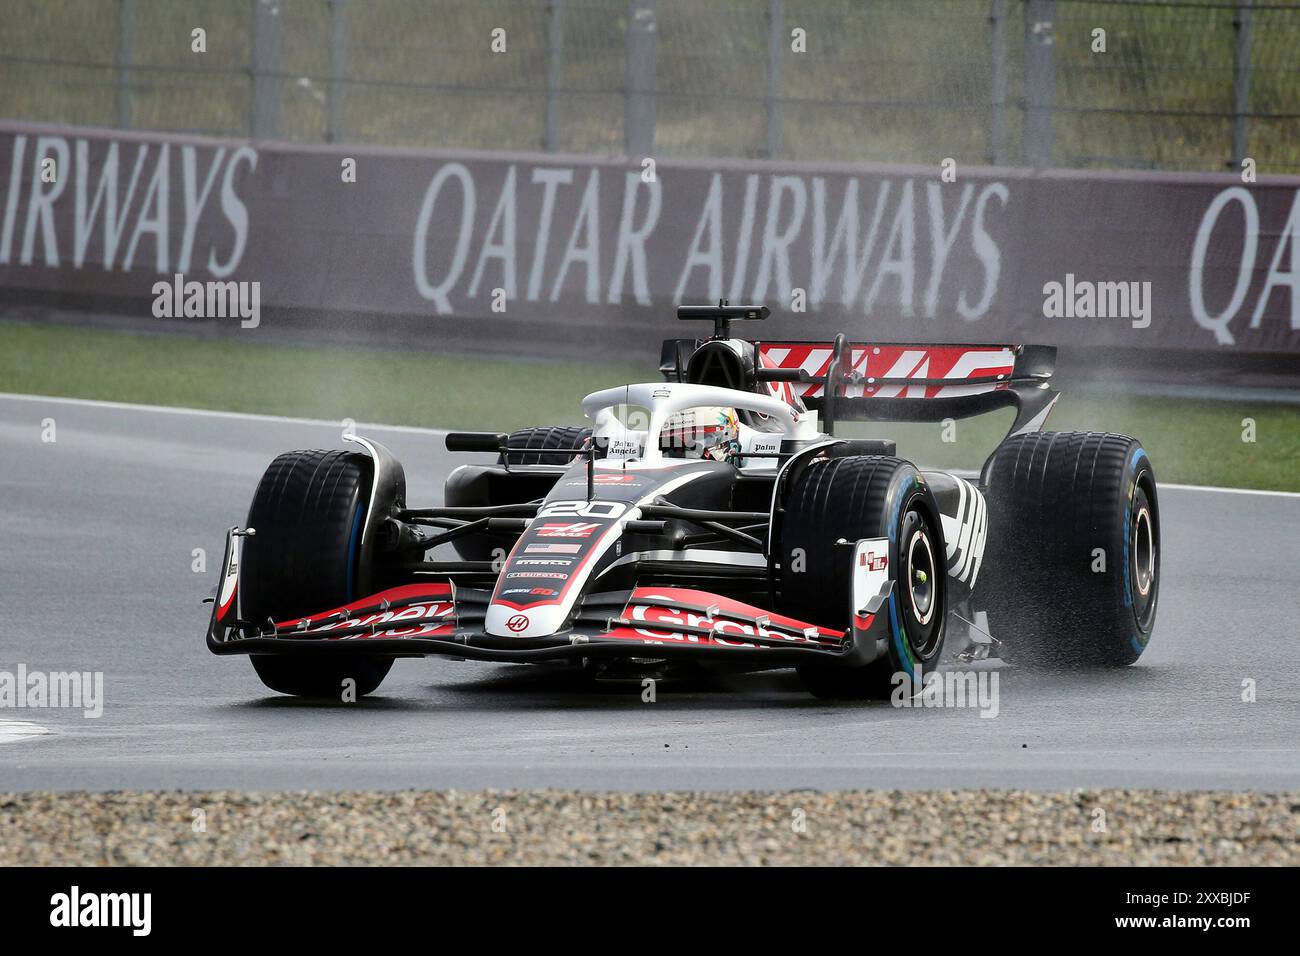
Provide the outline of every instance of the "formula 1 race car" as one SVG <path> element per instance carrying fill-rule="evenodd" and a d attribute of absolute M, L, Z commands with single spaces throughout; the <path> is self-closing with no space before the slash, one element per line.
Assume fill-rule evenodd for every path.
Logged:
<path fill-rule="evenodd" d="M 1056 349 L 1038 346 L 849 344 L 841 334 L 832 342 L 754 342 L 731 336 L 732 321 L 764 319 L 766 307 L 681 306 L 678 318 L 714 322 L 710 338 L 666 341 L 659 367 L 665 381 L 599 390 L 581 402 L 590 426 L 528 428 L 513 434 L 450 433 L 446 449 L 495 456 L 451 472 L 441 507 L 408 507 L 403 468 L 380 443 L 354 436 L 362 451 L 293 451 L 274 459 L 256 489 L 245 528 L 230 529 L 206 644 L 216 654 L 247 654 L 267 687 L 285 694 L 334 697 L 375 691 L 397 657 L 432 655 L 497 662 L 568 662 L 597 676 L 632 677 L 699 665 L 744 670 L 794 666 L 811 693 L 830 698 L 887 698 L 901 680 L 941 664 L 948 632 L 964 633 L 957 652 L 964 661 L 993 656 L 1019 663 L 1118 666 L 1136 661 L 1152 634 L 1159 585 L 1160 534 L 1153 467 L 1139 441 L 1118 434 L 1040 432 L 1059 394 L 1050 387 Z M 924 470 L 896 456 L 894 440 L 835 437 L 836 424 L 845 421 L 941 421 L 1014 407 L 1015 422 L 976 477 Z"/>

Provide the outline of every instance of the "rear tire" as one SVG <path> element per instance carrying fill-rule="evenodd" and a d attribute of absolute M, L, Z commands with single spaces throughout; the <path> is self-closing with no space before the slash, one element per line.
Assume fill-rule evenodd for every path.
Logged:
<path fill-rule="evenodd" d="M 257 532 L 244 538 L 240 579 L 242 607 L 248 619 L 261 625 L 269 619 L 277 623 L 332 609 L 356 599 L 360 567 L 361 531 L 369 501 L 373 467 L 367 456 L 337 449 L 287 452 L 273 460 L 256 489 L 246 525 Z M 331 653 L 328 657 L 305 655 L 252 655 L 253 666 L 267 688 L 295 696 L 340 698 L 344 679 L 355 679 L 357 697 L 375 691 L 392 665 L 391 658 Z"/>
<path fill-rule="evenodd" d="M 850 544 L 862 538 L 888 537 L 896 585 L 882 611 L 898 624 L 885 656 L 858 668 L 811 663 L 797 669 L 807 689 L 817 697 L 836 699 L 882 699 L 891 697 L 899 671 L 915 678 L 917 665 L 928 668 L 936 665 L 942 652 L 947 604 L 945 555 L 939 513 L 929 490 L 915 466 L 898 458 L 878 456 L 851 456 L 811 462 L 792 487 L 780 533 L 782 611 L 811 623 L 848 630 L 851 623 L 852 549 L 836 543 L 842 539 Z"/>
<path fill-rule="evenodd" d="M 1159 587 L 1160 533 L 1154 472 L 1142 444 L 1128 436 L 1100 433 L 1064 432 L 1015 435 L 997 449 L 989 472 L 989 554 L 977 593 L 987 608 L 994 637 L 1006 644 L 1013 662 L 1040 665 L 1123 667 L 1139 659 L 1153 631 Z"/>

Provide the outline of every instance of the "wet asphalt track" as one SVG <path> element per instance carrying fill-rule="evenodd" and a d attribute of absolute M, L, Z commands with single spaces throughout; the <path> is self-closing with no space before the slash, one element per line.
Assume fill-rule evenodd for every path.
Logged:
<path fill-rule="evenodd" d="M 793 675 L 781 673 L 659 689 L 658 703 L 642 704 L 637 684 L 583 689 L 539 668 L 430 660 L 399 661 L 376 697 L 351 706 L 306 705 L 265 692 L 245 660 L 210 656 L 201 640 L 225 528 L 242 520 L 257 477 L 276 452 L 337 444 L 337 426 L 0 397 L 0 669 L 104 671 L 104 716 L 86 720 L 77 711 L 0 710 L 0 789 L 512 787 L 655 788 L 1009 787 L 1142 786 L 1253 789 L 1300 788 L 1300 671 L 1297 568 L 1300 498 L 1163 488 L 1164 577 L 1156 635 L 1139 665 L 1116 673 L 1042 676 L 1001 669 L 1000 715 L 986 720 L 974 710 L 896 710 L 887 705 L 831 706 L 806 697 Z M 404 460 L 413 502 L 435 501 L 450 463 L 438 437 L 410 430 L 365 429 Z M 8 733 L 13 719 L 41 725 L 51 734 Z M 207 574 L 191 572 L 192 549 L 207 550 Z M 41 443 L 42 419 L 56 419 L 57 443 Z M 1240 700 L 1245 678 L 1257 681 L 1257 702 Z"/>

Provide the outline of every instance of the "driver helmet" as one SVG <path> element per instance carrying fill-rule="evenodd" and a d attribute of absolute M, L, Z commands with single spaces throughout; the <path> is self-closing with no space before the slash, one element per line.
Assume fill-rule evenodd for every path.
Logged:
<path fill-rule="evenodd" d="M 675 413 L 668 418 L 660 434 L 660 449 L 667 457 L 722 461 L 732 461 L 737 458 L 740 450 L 738 418 L 733 408 L 714 406 L 700 406 Z"/>

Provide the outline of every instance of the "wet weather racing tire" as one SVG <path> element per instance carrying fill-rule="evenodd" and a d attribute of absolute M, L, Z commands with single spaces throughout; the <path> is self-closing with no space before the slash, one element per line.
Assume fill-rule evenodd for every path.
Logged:
<path fill-rule="evenodd" d="M 260 623 L 270 620 L 280 622 L 333 608 L 357 599 L 362 525 L 370 494 L 372 464 L 365 455 L 336 450 L 293 451 L 278 456 L 267 469 L 255 492 L 246 525 L 257 532 L 244 539 L 240 584 L 244 611 L 249 620 Z M 297 696 L 341 699 L 345 680 L 352 679 L 358 697 L 376 690 L 391 666 L 391 659 L 354 654 L 252 655 L 253 666 L 265 685 L 278 692 Z"/>
<path fill-rule="evenodd" d="M 591 428 L 579 426 L 552 426 L 528 428 L 516 431 L 509 436 L 507 446 L 512 449 L 522 448 L 528 451 L 512 451 L 502 454 L 500 463 L 514 465 L 544 465 L 567 466 L 576 454 L 583 449 L 592 432 Z"/>
<path fill-rule="evenodd" d="M 1160 530 L 1154 474 L 1150 460 L 1138 440 L 1117 434 L 1065 432 L 1016 435 L 1002 444 L 993 457 L 988 482 L 990 554 L 985 557 L 986 579 L 981 582 L 993 636 L 1005 644 L 1011 662 L 1052 666 L 1124 666 L 1136 661 L 1147 645 L 1153 629 L 1159 587 Z"/>
<path fill-rule="evenodd" d="M 307 655 L 252 655 L 251 659 L 256 673 L 268 688 L 283 694 L 300 697 L 340 700 L 344 697 L 347 679 L 355 682 L 355 698 L 361 698 L 378 689 L 391 667 L 393 659 L 349 654 L 319 658 Z"/>
<path fill-rule="evenodd" d="M 808 622 L 847 630 L 851 625 L 852 548 L 836 542 L 887 536 L 896 587 L 881 611 L 898 624 L 888 643 L 888 653 L 865 666 L 849 667 L 820 663 L 801 666 L 797 670 L 807 689 L 817 697 L 832 699 L 882 699 L 890 697 L 897 684 L 895 675 L 903 671 L 914 677 L 917 664 L 927 668 L 937 665 L 943 645 L 947 604 L 945 554 L 938 508 L 923 478 L 912 464 L 893 457 L 853 456 L 811 462 L 792 485 L 780 533 L 782 611 Z"/>
<path fill-rule="evenodd" d="M 507 448 L 528 450 L 503 453 L 498 457 L 498 465 L 545 465 L 563 468 L 569 465 L 591 436 L 591 429 L 579 426 L 544 426 L 518 430 L 508 437 Z M 490 505 L 519 503 L 534 498 L 533 494 L 517 495 L 518 486 L 508 486 L 516 489 L 515 497 L 499 497 L 501 486 L 489 481 L 462 484 L 449 480 L 445 487 L 444 504 L 449 507 L 478 507 Z M 455 539 L 452 546 L 463 561 L 495 561 L 504 554 L 501 537 L 489 534 L 472 534 Z M 498 489 L 496 498 L 492 495 L 494 488 Z"/>

